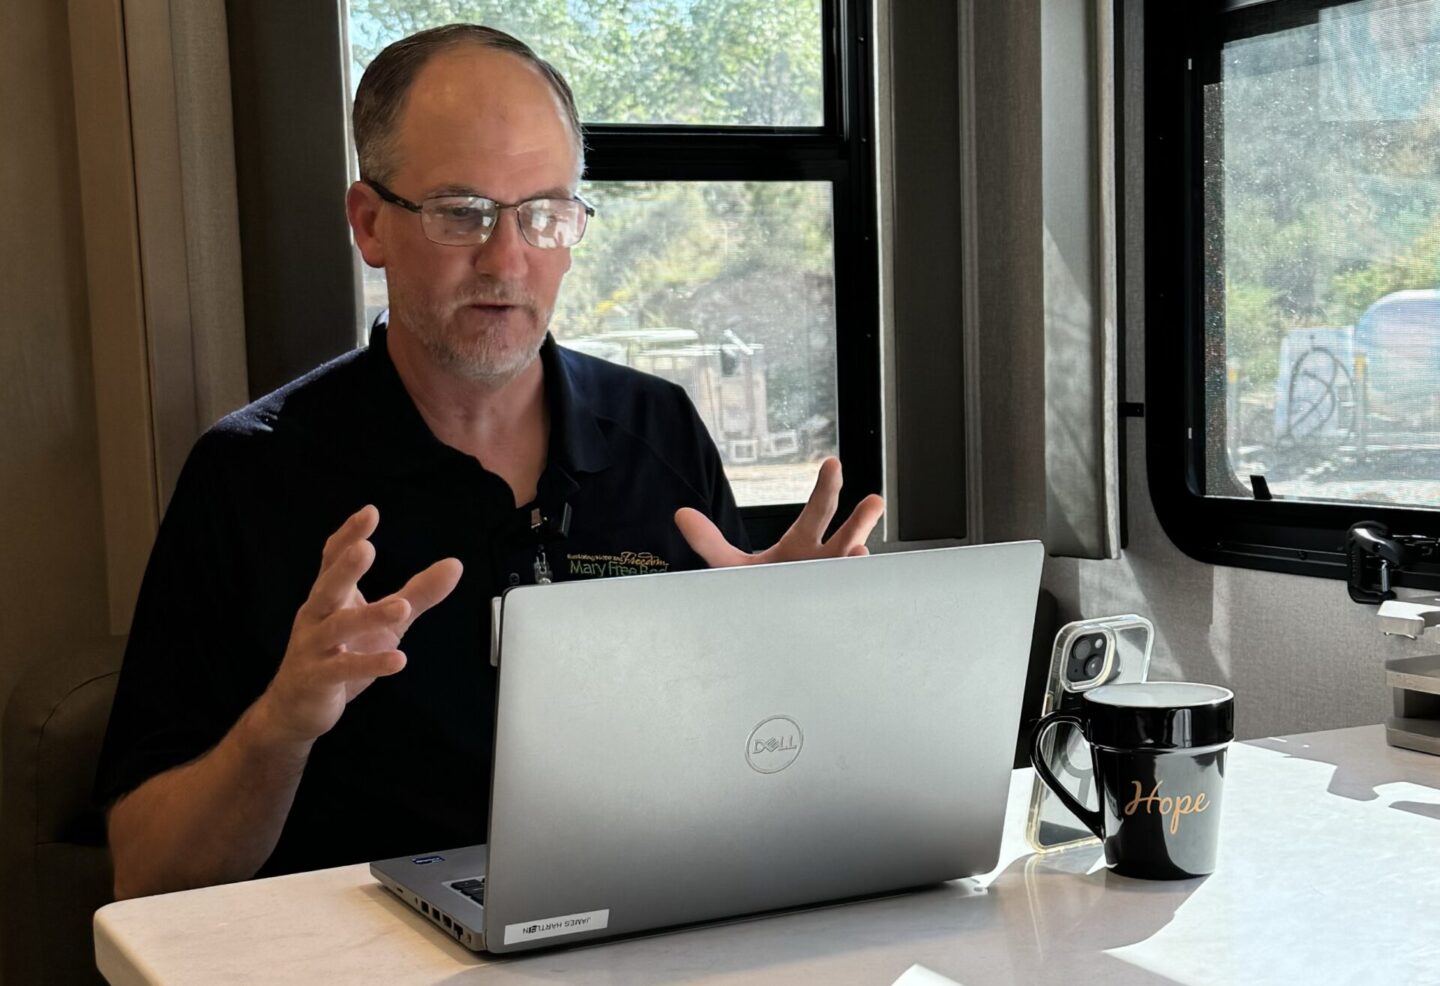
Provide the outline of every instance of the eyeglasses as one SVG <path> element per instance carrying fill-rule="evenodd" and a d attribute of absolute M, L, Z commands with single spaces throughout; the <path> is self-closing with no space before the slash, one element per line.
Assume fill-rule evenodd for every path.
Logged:
<path fill-rule="evenodd" d="M 361 179 L 385 201 L 418 214 L 426 237 L 436 244 L 463 246 L 483 244 L 491 237 L 504 210 L 513 209 L 522 235 L 528 244 L 541 249 L 572 247 L 582 239 L 590 217 L 595 215 L 595 208 L 578 196 L 567 198 L 540 197 L 513 204 L 500 203 L 478 195 L 440 195 L 427 198 L 418 204 L 395 194 L 376 180 Z"/>

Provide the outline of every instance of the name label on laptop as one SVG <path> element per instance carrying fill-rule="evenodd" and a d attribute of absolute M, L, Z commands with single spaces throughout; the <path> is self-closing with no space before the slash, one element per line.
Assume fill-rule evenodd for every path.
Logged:
<path fill-rule="evenodd" d="M 509 945 L 608 928 L 610 910 L 604 909 L 549 918 L 541 920 L 507 925 L 504 934 L 504 944 Z"/>

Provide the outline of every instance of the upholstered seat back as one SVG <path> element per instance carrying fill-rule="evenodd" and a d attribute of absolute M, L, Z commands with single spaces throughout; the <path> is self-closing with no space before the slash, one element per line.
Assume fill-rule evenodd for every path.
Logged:
<path fill-rule="evenodd" d="M 91 652 L 60 657 L 47 655 L 30 666 L 6 704 L 0 746 L 0 854 L 0 949 L 5 985 L 102 983 L 94 962 L 92 919 L 95 910 L 111 899 L 112 877 L 102 814 L 92 795 L 96 764 L 115 689 L 123 642 L 116 640 Z"/>

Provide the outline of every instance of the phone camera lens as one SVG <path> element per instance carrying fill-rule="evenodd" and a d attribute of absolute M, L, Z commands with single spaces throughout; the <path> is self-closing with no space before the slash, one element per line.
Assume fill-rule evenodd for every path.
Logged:
<path fill-rule="evenodd" d="M 1075 639 L 1069 646 L 1066 677 L 1071 682 L 1081 687 L 1098 683 L 1098 679 L 1105 669 L 1107 644 L 1105 635 L 1098 633 L 1090 633 Z"/>

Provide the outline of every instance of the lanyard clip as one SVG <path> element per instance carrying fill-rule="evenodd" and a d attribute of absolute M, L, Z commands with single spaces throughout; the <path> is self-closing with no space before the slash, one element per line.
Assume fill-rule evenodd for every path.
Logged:
<path fill-rule="evenodd" d="M 545 516 L 537 505 L 530 510 L 530 530 L 539 541 L 546 542 L 560 540 L 568 536 L 572 514 L 569 503 L 562 503 L 558 518 Z"/>
<path fill-rule="evenodd" d="M 529 521 L 530 531 L 536 541 L 536 555 L 533 567 L 536 584 L 550 584 L 553 580 L 553 572 L 548 561 L 545 549 L 546 543 L 560 541 L 568 536 L 571 517 L 571 509 L 568 503 L 562 503 L 558 518 L 545 516 L 539 506 L 531 507 Z"/>
<path fill-rule="evenodd" d="M 537 585 L 550 584 L 552 580 L 552 573 L 543 544 L 537 547 L 537 553 L 533 568 Z"/>

